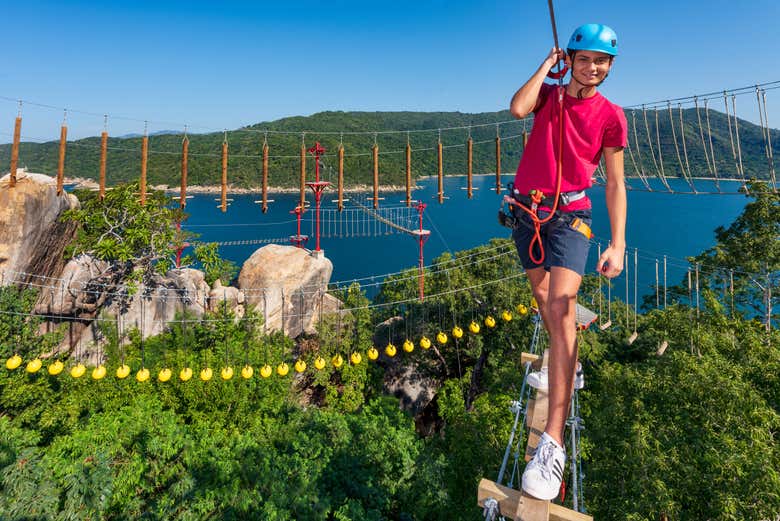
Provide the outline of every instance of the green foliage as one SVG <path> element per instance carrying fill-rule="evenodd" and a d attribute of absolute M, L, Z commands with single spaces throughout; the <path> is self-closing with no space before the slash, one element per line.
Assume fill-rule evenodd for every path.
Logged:
<path fill-rule="evenodd" d="M 656 520 L 660 512 L 666 512 L 672 519 L 767 519 L 780 509 L 780 451 L 774 438 L 780 427 L 778 408 L 766 402 L 754 380 L 744 377 L 745 367 L 726 357 L 720 350 L 728 350 L 730 332 L 707 329 L 705 344 L 712 346 L 700 357 L 683 350 L 674 350 L 667 356 L 634 364 L 602 363 L 591 372 L 590 389 L 582 399 L 587 405 L 587 439 L 590 451 L 586 497 L 591 497 L 590 508 L 596 515 L 610 519 Z M 777 379 L 773 377 L 774 390 L 776 394 Z"/>
<path fill-rule="evenodd" d="M 733 279 L 735 303 L 736 308 L 760 314 L 766 312 L 766 287 L 776 287 L 780 285 L 780 195 L 774 191 L 765 183 L 754 182 L 748 185 L 747 196 L 753 200 L 746 205 L 742 214 L 728 228 L 718 227 L 715 231 L 717 242 L 716 246 L 707 250 L 692 260 L 699 264 L 704 274 L 703 285 L 726 294 Z M 775 304 L 780 303 L 780 292 L 775 291 L 773 297 Z"/>
<path fill-rule="evenodd" d="M 111 318 L 102 316 L 110 376 L 120 363 L 153 369 L 151 381 L 81 378 L 0 368 L 0 509 L 3 519 L 205 519 L 464 520 L 478 517 L 474 494 L 480 477 L 496 478 L 514 417 L 509 408 L 522 383 L 519 355 L 530 341 L 533 322 L 515 310 L 531 296 L 508 241 L 497 241 L 470 251 L 440 257 L 425 273 L 426 300 L 419 303 L 416 269 L 387 279 L 373 308 L 357 284 L 337 294 L 347 311 L 323 313 L 315 335 L 292 340 L 279 333 L 265 334 L 261 318 L 252 310 L 240 321 L 225 307 L 200 317 L 181 313 L 161 335 L 141 341 L 136 329 L 121 339 Z M 634 325 L 625 323 L 626 303 L 612 302 L 613 328 L 582 333 L 579 344 L 587 385 L 580 398 L 586 428 L 582 438 L 586 507 L 596 519 L 650 521 L 665 513 L 672 519 L 772 519 L 780 509 L 780 340 L 780 333 L 730 310 L 714 284 L 705 284 L 699 311 L 681 303 L 638 315 L 638 339 L 629 347 L 625 340 Z M 16 352 L 28 359 L 54 347 L 63 333 L 57 330 L 37 337 L 38 322 L 28 318 L 36 292 L 5 287 L 0 290 L 0 341 L 4 357 Z M 751 254 L 738 258 L 739 237 L 772 233 L 773 197 L 760 195 L 732 227 L 719 233 L 719 245 L 699 258 L 715 268 L 757 261 L 774 266 L 773 249 L 746 243 Z M 432 382 L 433 400 L 416 422 L 383 392 L 384 372 L 402 364 L 414 367 L 415 374 Z M 333 367 L 332 357 L 366 352 L 371 345 L 435 336 L 438 331 L 447 331 L 450 342 L 373 361 Z M 298 358 L 309 365 L 305 373 L 260 378 L 258 368 Z M 219 369 L 230 366 L 238 370 L 247 363 L 255 366 L 255 377 L 221 380 Z M 586 277 L 581 302 L 594 308 L 599 298 L 597 278 Z M 189 383 L 177 380 L 176 371 L 190 366 L 196 375 Z M 171 382 L 158 382 L 156 372 L 165 366 L 175 370 Z M 205 382 L 196 377 L 202 367 L 214 368 L 214 380 Z M 457 343 L 450 332 L 456 324 L 466 331 Z M 312 370 L 316 357 L 327 360 L 326 370 Z M 482 326 L 479 335 L 467 332 L 472 319 Z M 499 322 L 492 330 L 483 323 L 489 313 Z M 655 355 L 662 341 L 669 342 L 664 356 Z M 513 311 L 511 322 L 500 318 L 503 310 Z"/>
<path fill-rule="evenodd" d="M 170 199 L 162 192 L 157 191 L 148 193 L 145 205 L 141 204 L 137 194 L 139 188 L 135 182 L 116 186 L 107 192 L 102 200 L 96 192 L 80 191 L 76 193 L 81 207 L 64 212 L 62 220 L 76 222 L 79 226 L 75 240 L 67 248 L 66 255 L 70 257 L 86 253 L 113 264 L 131 264 L 163 273 L 172 267 L 173 254 L 184 241 L 186 234 L 177 230 L 175 225 L 183 216 L 180 210 L 170 207 Z"/>
<path fill-rule="evenodd" d="M 229 284 L 238 272 L 238 267 L 234 262 L 224 259 L 219 255 L 217 243 L 200 243 L 195 246 L 194 251 L 194 258 L 199 263 L 201 268 L 205 275 L 205 280 L 211 287 L 217 279 L 225 285 Z"/>

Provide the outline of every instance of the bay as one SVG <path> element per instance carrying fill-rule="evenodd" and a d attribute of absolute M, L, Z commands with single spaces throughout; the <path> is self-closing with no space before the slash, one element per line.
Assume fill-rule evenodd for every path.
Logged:
<path fill-rule="evenodd" d="M 630 254 L 628 269 L 629 285 L 633 284 L 633 250 L 638 249 L 638 291 L 640 295 L 650 293 L 655 280 L 656 259 L 663 278 L 663 257 L 667 255 L 667 278 L 670 285 L 683 281 L 689 266 L 685 258 L 697 254 L 715 244 L 714 230 L 719 226 L 728 226 L 741 212 L 750 199 L 737 192 L 740 184 L 721 182 L 721 194 L 668 193 L 662 185 L 651 185 L 655 191 L 628 190 L 627 242 Z M 323 235 L 341 235 L 321 238 L 321 247 L 334 266 L 332 281 L 360 279 L 363 284 L 381 281 L 386 274 L 417 266 L 419 245 L 414 237 L 400 233 L 385 234 L 392 228 L 382 225 L 361 209 L 342 213 L 341 223 L 325 222 L 335 214 L 335 190 L 331 187 L 323 196 Z M 437 203 L 437 179 L 420 179 L 412 197 L 426 203 L 423 226 L 432 232 L 425 246 L 425 264 L 446 251 L 453 252 L 479 246 L 496 237 L 505 238 L 510 236 L 509 230 L 497 224 L 497 216 L 502 196 L 494 193 L 495 176 L 474 176 L 474 197 L 467 199 L 465 177 L 444 177 L 445 202 Z M 258 204 L 259 194 L 235 194 L 226 214 L 219 210 L 216 194 L 198 194 L 188 201 L 187 211 L 190 215 L 182 228 L 201 234 L 199 240 L 207 242 L 274 240 L 289 245 L 288 237 L 296 233 L 295 216 L 290 213 L 298 203 L 299 195 L 290 193 L 270 195 L 273 200 L 266 215 L 262 213 Z M 589 192 L 593 205 L 593 231 L 596 239 L 605 246 L 611 236 L 603 186 L 594 186 Z M 401 192 L 380 193 L 380 208 L 399 208 L 384 212 L 400 214 L 416 228 L 416 210 L 400 210 L 405 194 Z M 240 266 L 261 244 L 221 245 L 220 253 Z M 304 213 L 301 233 L 311 235 L 307 247 L 314 250 L 314 210 Z M 717 191 L 713 182 L 696 181 L 696 190 L 703 192 Z M 670 179 L 672 190 L 683 192 L 691 190 L 683 180 Z M 346 208 L 355 208 L 355 201 L 360 197 L 367 206 L 366 195 L 347 194 Z M 595 244 L 590 251 L 588 269 L 595 271 L 597 252 Z M 625 280 L 615 287 L 624 296 Z M 507 174 L 502 180 L 504 184 L 512 180 Z M 313 201 L 313 196 L 308 192 L 307 199 Z"/>

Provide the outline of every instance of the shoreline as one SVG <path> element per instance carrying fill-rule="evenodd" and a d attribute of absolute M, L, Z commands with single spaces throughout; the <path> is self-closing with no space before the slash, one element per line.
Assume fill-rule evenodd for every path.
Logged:
<path fill-rule="evenodd" d="M 74 188 L 85 189 L 99 189 L 99 183 L 93 179 L 77 177 L 64 177 L 64 184 L 75 185 Z M 221 194 L 221 185 L 188 185 L 187 194 Z M 261 186 L 248 188 L 238 187 L 228 185 L 227 194 L 261 194 Z M 343 189 L 344 193 L 369 193 L 373 191 L 373 185 L 361 184 L 351 185 Z M 268 194 L 290 194 L 299 193 L 300 189 L 296 187 L 280 187 L 268 186 Z M 406 191 L 405 185 L 379 185 L 379 192 L 402 193 Z M 164 185 L 149 185 L 147 190 L 155 190 L 178 194 L 180 190 L 178 186 Z M 413 191 L 422 188 L 416 183 L 422 180 L 437 179 L 436 175 L 417 176 L 411 190 Z M 484 174 L 473 174 L 473 177 L 495 176 L 494 172 Z M 337 193 L 336 187 L 334 183 L 328 188 L 329 193 Z M 444 177 L 466 177 L 466 174 L 448 174 Z"/>

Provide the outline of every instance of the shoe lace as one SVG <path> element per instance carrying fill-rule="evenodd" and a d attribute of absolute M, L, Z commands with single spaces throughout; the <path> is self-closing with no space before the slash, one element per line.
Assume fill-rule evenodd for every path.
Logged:
<path fill-rule="evenodd" d="M 554 443 L 547 443 L 543 444 L 537 448 L 537 454 L 535 460 L 537 460 L 537 465 L 545 479 L 550 479 L 552 475 L 552 461 L 554 457 L 555 450 Z"/>

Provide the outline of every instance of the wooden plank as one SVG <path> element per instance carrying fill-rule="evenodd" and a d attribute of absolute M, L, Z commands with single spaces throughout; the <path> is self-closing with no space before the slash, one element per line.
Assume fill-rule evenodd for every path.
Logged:
<path fill-rule="evenodd" d="M 532 458 L 538 442 L 546 427 L 549 409 L 549 396 L 547 391 L 537 390 L 534 405 L 533 414 L 527 422 L 529 428 L 528 441 L 524 460 L 528 461 Z M 542 359 L 542 366 L 547 366 L 549 357 L 549 350 L 545 350 Z"/>
<path fill-rule="evenodd" d="M 548 521 L 550 504 L 548 501 L 544 501 L 533 498 L 524 494 L 520 491 L 508 488 L 486 479 L 482 479 L 479 484 L 478 491 L 478 505 L 483 508 L 485 500 L 492 498 L 498 501 L 500 514 L 516 521 Z"/>
<path fill-rule="evenodd" d="M 529 428 L 531 424 L 534 413 L 535 401 L 534 399 L 529 399 L 528 403 L 526 416 L 525 421 L 525 427 Z"/>
<path fill-rule="evenodd" d="M 521 352 L 521 364 L 524 366 L 527 362 L 531 362 L 532 363 L 540 359 L 540 356 L 538 355 L 533 354 L 525 352 Z"/>
<path fill-rule="evenodd" d="M 568 509 L 560 505 L 554 504 L 551 503 L 549 509 L 549 521 L 593 521 L 593 517 L 573 510 Z"/>
<path fill-rule="evenodd" d="M 534 407 L 533 416 L 529 423 L 529 428 L 528 441 L 526 451 L 525 460 L 528 461 L 532 458 L 537 445 L 546 427 L 548 416 L 549 394 L 544 391 L 538 390 L 534 402 Z"/>

